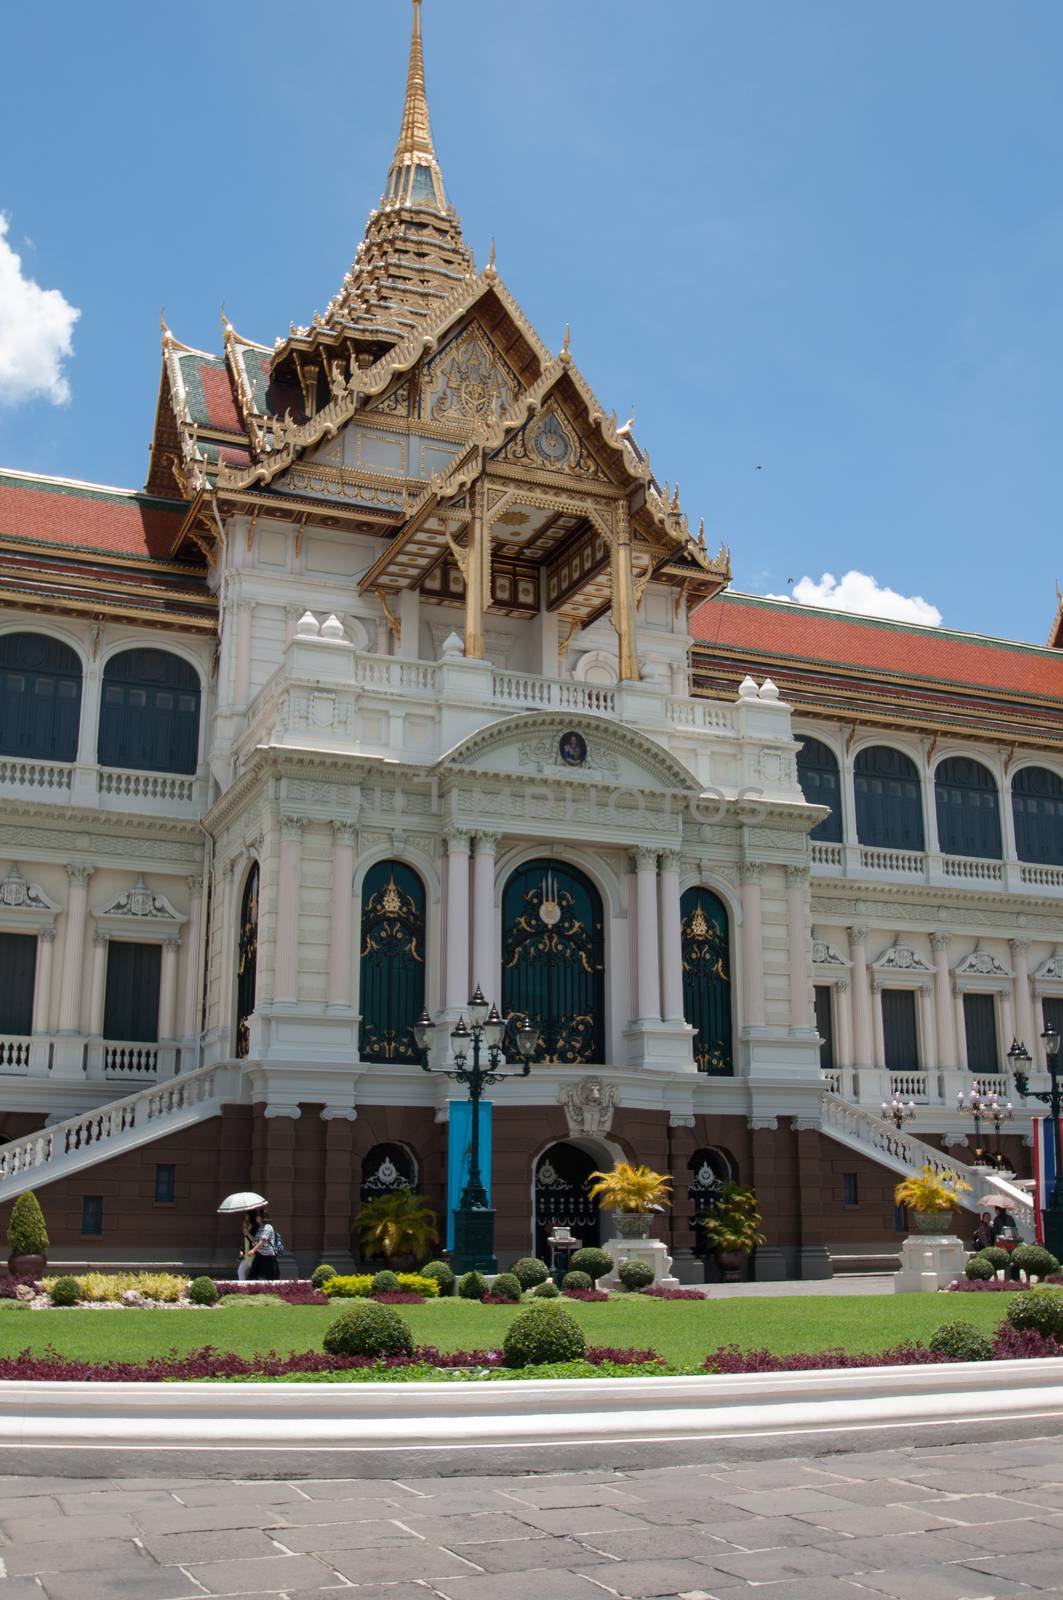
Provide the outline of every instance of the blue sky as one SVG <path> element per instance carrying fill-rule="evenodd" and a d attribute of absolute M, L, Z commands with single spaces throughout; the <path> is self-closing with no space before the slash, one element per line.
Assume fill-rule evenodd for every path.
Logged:
<path fill-rule="evenodd" d="M 1054 611 L 1063 489 L 1063 413 L 1058 372 L 1063 341 L 1063 124 L 1057 95 L 1063 12 L 1053 0 L 681 0 L 539 0 L 533 8 L 483 0 L 424 0 L 433 129 L 450 194 L 481 264 L 495 236 L 500 271 L 547 342 L 556 348 L 571 321 L 575 357 L 607 407 L 630 413 L 660 477 L 679 482 L 690 519 L 732 546 L 736 587 L 785 593 L 788 580 L 856 569 L 906 596 L 925 596 L 949 625 L 1042 642 Z M 339 284 L 382 187 L 399 120 L 409 19 L 406 0 L 261 0 L 165 7 L 110 0 L 94 6 L 10 7 L 4 29 L 8 70 L 0 110 L 0 209 L 9 220 L 0 256 L 0 395 L 1 464 L 128 486 L 143 483 L 159 373 L 158 308 L 184 342 L 218 349 L 221 301 L 239 331 L 266 342 L 324 305 Z M 70 356 L 46 367 L 66 329 L 61 305 L 26 290 L 26 278 L 78 308 Z M 38 377 L 25 378 L 37 317 L 43 327 Z"/>

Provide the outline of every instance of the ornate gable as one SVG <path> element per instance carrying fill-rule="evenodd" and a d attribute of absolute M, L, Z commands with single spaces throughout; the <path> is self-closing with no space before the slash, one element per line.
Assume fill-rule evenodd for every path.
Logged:
<path fill-rule="evenodd" d="M 421 384 L 420 417 L 437 423 L 466 424 L 498 423 L 514 407 L 523 387 L 517 375 L 479 323 L 473 321 L 425 362 Z"/>
<path fill-rule="evenodd" d="M 556 399 L 552 399 L 539 414 L 524 424 L 493 457 L 496 462 L 528 468 L 538 472 L 544 471 L 591 482 L 606 484 L 611 481 L 601 464 L 588 448 L 574 424 Z"/>

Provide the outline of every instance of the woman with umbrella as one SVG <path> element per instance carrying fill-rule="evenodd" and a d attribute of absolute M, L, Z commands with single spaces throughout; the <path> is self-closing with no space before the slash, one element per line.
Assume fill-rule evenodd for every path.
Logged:
<path fill-rule="evenodd" d="M 240 1279 L 279 1278 L 279 1266 L 276 1230 L 268 1220 L 268 1203 L 265 1198 L 251 1191 L 241 1191 L 226 1197 L 218 1208 L 218 1214 L 244 1213 L 242 1224 L 243 1243 L 238 1273 Z"/>

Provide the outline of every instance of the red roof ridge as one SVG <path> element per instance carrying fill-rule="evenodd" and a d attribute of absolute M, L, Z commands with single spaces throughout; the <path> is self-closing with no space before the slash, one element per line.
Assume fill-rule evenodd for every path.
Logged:
<path fill-rule="evenodd" d="M 173 505 L 176 511 L 183 511 L 186 507 L 177 497 L 171 500 L 139 489 L 90 482 L 57 475 L 27 472 L 0 465 L 0 479 L 11 479 L 24 486 L 40 485 L 44 488 L 58 487 L 127 498 L 136 501 L 152 500 L 164 505 Z"/>

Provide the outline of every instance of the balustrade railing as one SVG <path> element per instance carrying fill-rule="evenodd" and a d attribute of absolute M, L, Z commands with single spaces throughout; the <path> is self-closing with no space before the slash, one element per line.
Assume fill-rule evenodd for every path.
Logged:
<path fill-rule="evenodd" d="M 1046 865 L 1039 865 L 1023 863 L 1019 866 L 1022 884 L 1034 887 L 1063 888 L 1063 867 Z"/>
<path fill-rule="evenodd" d="M 160 1052 L 158 1045 L 145 1043 L 104 1041 L 102 1049 L 102 1063 L 105 1076 L 112 1077 L 156 1076 L 159 1068 Z"/>
<path fill-rule="evenodd" d="M 32 1042 L 29 1037 L 19 1036 L 0 1035 L 0 1072 L 10 1076 L 29 1073 Z"/>
<path fill-rule="evenodd" d="M 926 856 L 922 852 L 867 846 L 860 846 L 860 866 L 867 870 L 897 873 L 913 876 L 924 875 L 926 867 Z"/>
<path fill-rule="evenodd" d="M 18 787 L 67 794 L 72 786 L 73 765 L 2 757 L 0 761 L 0 787 Z"/>
<path fill-rule="evenodd" d="M 675 696 L 667 699 L 667 717 L 675 726 L 732 732 L 735 726 L 733 713 L 729 707 L 698 699 Z"/>
<path fill-rule="evenodd" d="M 172 802 L 184 805 L 192 801 L 195 782 L 193 778 L 153 772 L 100 768 L 97 777 L 97 792 L 101 795 L 112 795 L 127 799 L 143 799 Z"/>
<path fill-rule="evenodd" d="M 1004 875 L 1003 861 L 964 856 L 944 855 L 941 859 L 943 874 L 949 878 L 986 882 L 1002 882 Z"/>
<path fill-rule="evenodd" d="M 844 867 L 845 856 L 843 844 L 834 842 L 811 841 L 811 859 L 814 866 Z"/>
<path fill-rule="evenodd" d="M 918 1103 L 927 1104 L 930 1098 L 930 1089 L 927 1074 L 920 1072 L 890 1073 L 890 1086 L 892 1095 Z"/>

